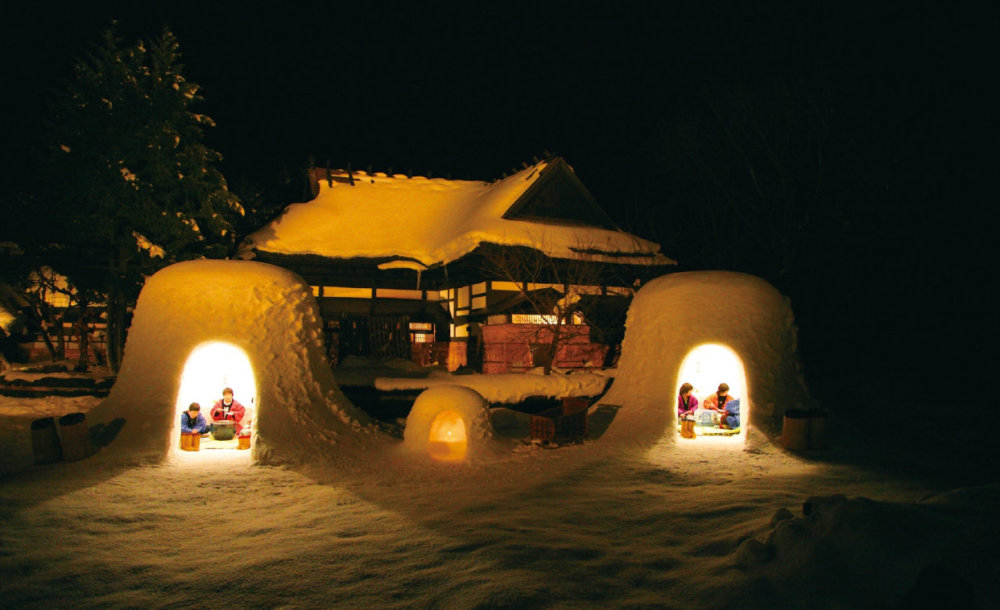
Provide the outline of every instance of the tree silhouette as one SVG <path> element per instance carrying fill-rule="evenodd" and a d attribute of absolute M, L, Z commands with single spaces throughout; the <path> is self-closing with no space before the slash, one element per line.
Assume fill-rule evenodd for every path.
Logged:
<path fill-rule="evenodd" d="M 115 371 L 120 363 L 130 307 L 134 304 L 144 277 L 173 262 L 190 258 L 226 256 L 234 246 L 233 220 L 243 213 L 238 198 L 228 190 L 224 177 L 214 166 L 222 157 L 202 143 L 204 129 L 213 125 L 211 118 L 190 110 L 199 101 L 198 86 L 183 77 L 177 38 L 167 29 L 158 38 L 124 47 L 110 29 L 96 47 L 74 64 L 73 78 L 52 99 L 43 181 L 30 216 L 37 245 L 52 268 L 68 277 L 80 294 L 98 292 L 107 301 L 108 362 Z"/>

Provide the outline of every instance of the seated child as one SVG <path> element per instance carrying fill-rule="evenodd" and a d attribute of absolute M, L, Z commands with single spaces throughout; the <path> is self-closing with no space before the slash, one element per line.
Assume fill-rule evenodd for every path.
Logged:
<path fill-rule="evenodd" d="M 199 403 L 194 402 L 189 405 L 187 410 L 181 414 L 181 433 L 197 433 L 203 435 L 209 433 L 209 427 L 207 422 L 203 415 L 201 415 Z"/>
<path fill-rule="evenodd" d="M 693 387 L 690 383 L 685 383 L 680 387 L 678 399 L 678 419 L 682 419 L 688 416 L 693 416 L 698 406 L 698 399 L 691 394 Z"/>
<path fill-rule="evenodd" d="M 235 422 L 235 434 L 239 435 L 242 429 L 242 422 L 245 412 L 245 407 L 234 399 L 234 394 L 232 389 L 228 387 L 222 391 L 223 398 L 216 402 L 211 411 L 212 422 L 229 420 Z"/>
<path fill-rule="evenodd" d="M 734 399 L 730 398 L 724 405 L 725 410 L 723 415 L 720 418 L 720 427 L 734 430 L 740 428 L 740 399 Z"/>
<path fill-rule="evenodd" d="M 709 413 L 698 412 L 703 417 L 710 415 L 715 424 L 724 429 L 736 429 L 740 427 L 739 408 L 740 399 L 730 396 L 728 383 L 720 383 L 716 392 L 706 398 L 703 404 L 704 410 Z"/>

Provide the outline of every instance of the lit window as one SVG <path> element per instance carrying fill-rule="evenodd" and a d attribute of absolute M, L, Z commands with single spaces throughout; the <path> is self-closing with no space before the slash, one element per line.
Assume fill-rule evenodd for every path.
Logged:
<path fill-rule="evenodd" d="M 523 314 L 512 314 L 511 318 L 511 322 L 515 324 L 555 324 L 557 321 L 557 316 L 553 315 Z"/>
<path fill-rule="evenodd" d="M 434 324 L 430 322 L 410 322 L 409 326 L 411 343 L 429 343 L 434 342 Z"/>

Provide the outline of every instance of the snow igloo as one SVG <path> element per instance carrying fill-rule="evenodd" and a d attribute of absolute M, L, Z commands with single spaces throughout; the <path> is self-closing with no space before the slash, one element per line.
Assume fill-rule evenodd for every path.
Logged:
<path fill-rule="evenodd" d="M 477 458 L 492 452 L 493 431 L 489 406 L 485 399 L 473 389 L 455 385 L 442 385 L 429 388 L 421 393 L 415 401 L 407 418 L 404 433 L 404 446 L 413 452 L 426 454 L 435 461 L 447 463 L 460 463 Z"/>
<path fill-rule="evenodd" d="M 318 452 L 334 446 L 349 450 L 350 440 L 372 422 L 342 394 L 325 359 L 318 310 L 309 286 L 293 272 L 263 263 L 244 261 L 202 260 L 173 264 L 148 278 L 140 294 L 128 334 L 121 370 L 108 398 L 88 414 L 89 424 L 118 430 L 105 452 L 148 453 L 152 458 L 203 459 L 209 453 L 266 462 L 307 462 Z M 193 402 L 199 402 L 206 417 L 225 386 L 232 388 L 236 399 L 248 408 L 243 422 L 252 431 L 250 451 L 214 452 L 180 452 L 180 415 Z"/>
<path fill-rule="evenodd" d="M 767 282 L 755 276 L 734 272 L 679 272 L 652 280 L 638 291 L 628 311 L 625 334 L 615 382 L 601 403 L 623 405 L 607 434 L 612 437 L 650 440 L 677 432 L 677 397 L 682 383 L 691 383 L 699 403 L 716 391 L 720 382 L 730 385 L 730 396 L 739 399 L 741 425 L 734 439 L 745 442 L 748 428 L 757 428 L 772 438 L 780 432 L 784 410 L 807 407 L 811 401 L 801 373 L 797 349 L 797 331 L 789 300 Z"/>

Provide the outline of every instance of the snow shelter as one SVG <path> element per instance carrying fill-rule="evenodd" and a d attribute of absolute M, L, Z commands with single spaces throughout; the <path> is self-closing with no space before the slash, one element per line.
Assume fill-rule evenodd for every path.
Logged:
<path fill-rule="evenodd" d="M 551 353 L 552 306 L 572 301 L 572 314 L 562 331 L 554 365 L 567 369 L 600 366 L 611 360 L 622 337 L 625 312 L 636 285 L 669 271 L 676 263 L 660 253 L 659 245 L 622 231 L 597 204 L 568 163 L 559 157 L 536 163 L 494 182 L 485 182 L 314 168 L 309 172 L 314 200 L 288 206 L 280 217 L 249 236 L 241 246 L 240 256 L 294 270 L 310 284 L 320 306 L 326 347 L 332 364 L 350 355 L 387 356 L 448 365 L 450 371 L 464 365 L 486 373 L 522 372 L 537 365 Z"/>
<path fill-rule="evenodd" d="M 485 399 L 475 390 L 457 385 L 442 385 L 429 388 L 418 396 L 408 416 L 404 430 L 404 446 L 409 450 L 427 455 L 435 461 L 449 463 L 459 463 L 482 456 L 490 450 L 493 431 L 489 406 Z"/>
<path fill-rule="evenodd" d="M 359 430 L 371 420 L 342 395 L 323 356 L 322 334 L 315 300 L 308 286 L 292 272 L 266 264 L 244 261 L 201 260 L 173 264 L 148 278 L 140 294 L 127 339 L 121 370 L 108 398 L 87 415 L 91 426 L 116 422 L 122 427 L 106 451 L 147 454 L 157 459 L 178 453 L 179 412 L 196 397 L 220 398 L 222 388 L 230 383 L 241 401 L 254 408 L 252 457 L 259 462 L 305 462 L 337 439 L 339 449 L 350 443 L 347 432 Z"/>
<path fill-rule="evenodd" d="M 616 380 L 602 402 L 623 405 L 607 434 L 633 437 L 645 433 L 661 437 L 665 430 L 675 434 L 678 390 L 685 381 L 709 386 L 702 391 L 711 394 L 720 380 L 728 383 L 741 400 L 741 435 L 745 438 L 747 425 L 758 428 L 772 437 L 780 432 L 784 410 L 806 407 L 811 400 L 801 373 L 797 349 L 797 331 L 789 300 L 762 278 L 735 272 L 711 271 L 674 273 L 652 280 L 638 291 L 629 310 Z M 693 378 L 697 362 L 723 369 L 699 371 L 700 378 Z"/>

